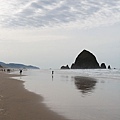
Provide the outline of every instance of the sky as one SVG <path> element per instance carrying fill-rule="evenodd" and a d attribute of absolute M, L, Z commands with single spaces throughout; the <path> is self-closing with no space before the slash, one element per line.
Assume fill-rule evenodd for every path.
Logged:
<path fill-rule="evenodd" d="M 96 0 L 98 1 L 90 0 L 31 0 L 9 0 L 11 1 L 5 0 L 0 0 L 0 49 L 1 47 L 0 54 L 0 61 L 8 63 L 13 62 L 17 63 L 21 63 L 29 65 L 29 64 L 37 66 L 43 69 L 47 69 L 51 68 L 58 69 L 63 65 L 67 65 L 71 66 L 78 54 L 84 49 L 88 50 L 94 54 L 100 64 L 103 62 L 108 66 L 109 64 L 113 68 L 120 68 L 120 23 L 120 0 Z"/>

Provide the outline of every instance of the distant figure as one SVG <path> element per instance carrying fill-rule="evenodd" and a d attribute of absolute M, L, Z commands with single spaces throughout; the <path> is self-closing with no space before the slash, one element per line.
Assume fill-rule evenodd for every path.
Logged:
<path fill-rule="evenodd" d="M 53 82 L 53 77 L 54 71 L 52 71 L 52 80 Z"/>
<path fill-rule="evenodd" d="M 10 69 L 7 69 L 7 72 L 10 72 Z"/>
<path fill-rule="evenodd" d="M 54 73 L 54 71 L 52 71 L 52 76 Z"/>
<path fill-rule="evenodd" d="M 22 74 L 22 70 L 20 70 L 20 76 Z"/>

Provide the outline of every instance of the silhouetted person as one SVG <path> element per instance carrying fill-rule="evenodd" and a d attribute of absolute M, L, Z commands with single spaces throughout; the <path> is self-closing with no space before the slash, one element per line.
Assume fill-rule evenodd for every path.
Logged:
<path fill-rule="evenodd" d="M 52 79 L 53 81 L 53 77 L 54 71 L 52 71 Z"/>
<path fill-rule="evenodd" d="M 22 70 L 20 70 L 20 76 L 22 74 Z"/>
<path fill-rule="evenodd" d="M 52 71 L 52 76 L 54 73 L 54 71 Z"/>
<path fill-rule="evenodd" d="M 10 69 L 7 69 L 7 72 L 10 72 Z"/>

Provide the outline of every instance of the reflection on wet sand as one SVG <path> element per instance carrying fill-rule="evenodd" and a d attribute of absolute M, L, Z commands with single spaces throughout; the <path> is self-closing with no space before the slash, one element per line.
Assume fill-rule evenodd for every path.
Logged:
<path fill-rule="evenodd" d="M 77 88 L 78 89 L 84 94 L 88 93 L 89 92 L 93 92 L 93 91 L 95 88 L 95 86 L 97 82 L 94 78 L 86 77 L 80 76 L 76 76 L 75 78 L 74 76 L 75 84 Z"/>

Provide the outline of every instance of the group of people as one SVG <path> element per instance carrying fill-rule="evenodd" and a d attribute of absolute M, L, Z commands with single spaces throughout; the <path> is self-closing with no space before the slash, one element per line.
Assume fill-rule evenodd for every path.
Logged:
<path fill-rule="evenodd" d="M 22 70 L 20 68 L 20 76 L 22 74 Z M 53 70 L 52 73 L 52 77 L 54 73 L 54 72 Z"/>

